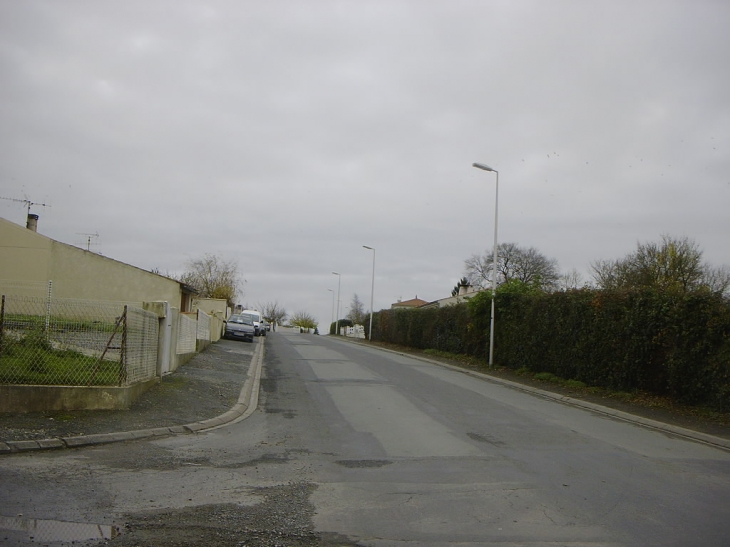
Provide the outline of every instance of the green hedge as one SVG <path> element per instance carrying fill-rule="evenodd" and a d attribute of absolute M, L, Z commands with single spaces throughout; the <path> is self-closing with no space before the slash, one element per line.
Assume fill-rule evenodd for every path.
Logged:
<path fill-rule="evenodd" d="M 722 411 L 730 410 L 730 304 L 720 296 L 702 292 L 678 294 L 659 293 L 655 291 L 615 292 L 581 290 L 546 294 L 532 291 L 508 291 L 498 294 L 496 305 L 495 341 L 495 364 L 514 369 L 525 367 L 535 372 L 547 372 L 565 378 L 622 391 L 640 391 L 669 396 L 681 403 L 707 405 Z M 485 358 L 488 352 L 491 299 L 489 292 L 475 296 L 468 304 L 423 310 L 384 310 L 374 315 L 373 324 L 374 339 L 421 349 L 433 349 Z"/>

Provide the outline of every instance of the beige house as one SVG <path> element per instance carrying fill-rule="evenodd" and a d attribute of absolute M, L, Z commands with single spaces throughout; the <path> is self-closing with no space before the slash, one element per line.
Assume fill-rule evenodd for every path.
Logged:
<path fill-rule="evenodd" d="M 460 285 L 458 294 L 456 296 L 452 296 L 434 301 L 422 306 L 424 309 L 433 308 L 438 308 L 466 302 L 480 292 L 481 290 L 470 285 Z"/>
<path fill-rule="evenodd" d="M 399 300 L 391 305 L 391 309 L 408 309 L 419 308 L 429 303 L 425 300 L 419 299 L 417 296 L 413 299 L 403 301 Z"/>
<path fill-rule="evenodd" d="M 192 288 L 180 282 L 83 249 L 56 241 L 36 232 L 38 216 L 30 214 L 25 228 L 0 217 L 0 292 L 3 296 L 3 304 L 9 301 L 17 306 L 24 305 L 35 310 L 30 315 L 37 315 L 36 302 L 47 303 L 46 317 L 51 317 L 51 304 L 69 306 L 76 313 L 83 309 L 93 320 L 100 304 L 108 303 L 107 308 L 125 310 L 117 319 L 125 316 L 125 330 L 127 313 L 134 317 L 134 341 L 126 341 L 119 358 L 125 367 L 125 375 L 119 386 L 80 387 L 67 384 L 35 386 L 6 384 L 0 396 L 0 411 L 60 409 L 97 408 L 126 408 L 130 402 L 158 378 L 175 370 L 212 342 L 220 339 L 228 312 L 225 300 L 196 298 Z M 89 352 L 99 352 L 99 348 L 82 346 L 96 343 L 93 336 L 76 336 L 61 328 L 57 337 L 49 336 L 53 343 L 71 345 Z M 116 333 L 104 343 L 103 356 L 120 349 L 121 344 L 111 342 Z M 78 322 L 78 328 L 83 330 L 85 322 Z"/>
<path fill-rule="evenodd" d="M 37 215 L 29 215 L 28 227 L 23 227 L 0 217 L 0 293 L 11 292 L 15 294 L 29 296 L 46 296 L 50 290 L 54 298 L 63 298 L 123 302 L 141 306 L 141 302 L 164 301 L 183 312 L 192 310 L 193 291 L 182 283 L 83 249 L 56 241 L 36 232 Z"/>

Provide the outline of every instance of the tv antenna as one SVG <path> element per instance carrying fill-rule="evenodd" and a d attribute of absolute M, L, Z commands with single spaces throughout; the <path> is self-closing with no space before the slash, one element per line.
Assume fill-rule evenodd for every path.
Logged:
<path fill-rule="evenodd" d="M 91 239 L 94 238 L 98 238 L 99 236 L 98 232 L 94 233 L 77 233 L 77 235 L 81 235 L 86 236 L 87 242 L 87 251 L 90 251 Z"/>
<path fill-rule="evenodd" d="M 37 202 L 33 202 L 27 199 L 20 199 L 4 197 L 0 197 L 0 199 L 16 202 L 23 203 L 27 206 L 27 214 L 30 215 L 30 210 L 31 206 L 36 205 L 45 207 L 49 207 L 51 206 L 44 203 Z"/>

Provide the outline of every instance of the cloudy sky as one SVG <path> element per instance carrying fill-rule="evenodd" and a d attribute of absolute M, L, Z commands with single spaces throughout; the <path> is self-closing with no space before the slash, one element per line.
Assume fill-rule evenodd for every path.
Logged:
<path fill-rule="evenodd" d="M 40 215 L 39 233 L 84 248 L 91 233 L 91 250 L 141 268 L 180 274 L 190 261 L 210 253 L 237 263 L 244 279 L 242 303 L 277 301 L 290 312 L 307 311 L 328 325 L 340 271 L 342 308 L 357 294 L 369 309 L 373 253 L 362 246 L 375 247 L 375 310 L 399 300 L 445 298 L 462 275 L 464 259 L 491 248 L 494 235 L 495 175 L 472 167 L 478 161 L 499 170 L 499 240 L 536 248 L 566 271 L 577 269 L 586 279 L 592 261 L 624 257 L 640 242 L 658 241 L 662 234 L 694 238 L 712 265 L 730 264 L 730 2 L 723 0 L 641 1 L 497 0 L 219 0 L 0 0 L 0 197 L 34 201 L 31 211 Z M 2 199 L 0 217 L 25 224 L 25 204 Z"/>

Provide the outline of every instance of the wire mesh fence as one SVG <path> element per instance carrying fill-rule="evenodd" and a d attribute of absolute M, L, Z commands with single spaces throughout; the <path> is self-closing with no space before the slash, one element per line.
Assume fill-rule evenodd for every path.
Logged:
<path fill-rule="evenodd" d="M 141 309 L 118 303 L 114 303 L 8 295 L 3 295 L 0 307 L 0 384 L 87 386 L 123 386 L 156 376 L 158 321 L 156 315 Z"/>

